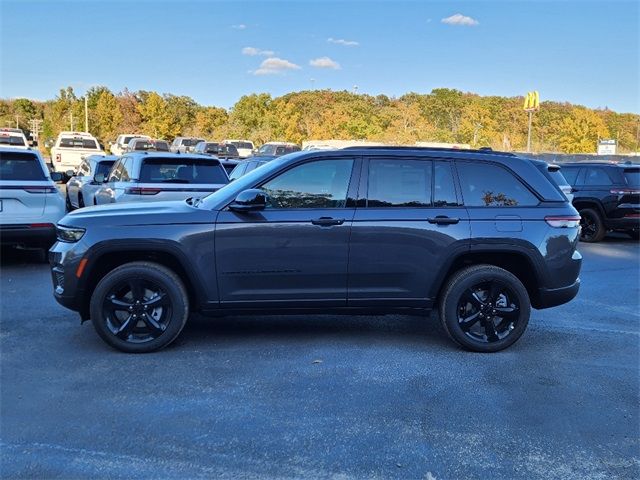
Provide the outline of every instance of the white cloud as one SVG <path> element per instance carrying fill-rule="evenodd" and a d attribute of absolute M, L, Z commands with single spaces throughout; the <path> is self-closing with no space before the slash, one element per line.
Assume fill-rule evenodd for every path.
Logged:
<path fill-rule="evenodd" d="M 460 26 L 475 26 L 479 24 L 479 22 L 471 17 L 467 16 L 458 13 L 443 19 L 442 18 L 441 22 L 446 24 Z"/>
<path fill-rule="evenodd" d="M 327 42 L 335 44 L 337 44 L 345 46 L 359 46 L 359 42 L 351 40 L 339 39 L 335 39 L 331 37 L 327 39 Z"/>
<path fill-rule="evenodd" d="M 296 70 L 301 69 L 301 67 L 287 60 L 276 57 L 272 57 L 264 60 L 258 69 L 252 72 L 255 75 L 267 75 L 280 74 L 285 72 L 289 70 Z"/>
<path fill-rule="evenodd" d="M 337 70 L 341 68 L 339 63 L 325 56 L 326 57 L 321 57 L 311 60 L 310 60 L 309 64 L 314 67 L 319 68 L 327 68 Z"/>
<path fill-rule="evenodd" d="M 244 47 L 241 51 L 243 55 L 254 56 L 259 56 L 257 55 L 270 57 L 274 55 L 274 51 L 268 50 L 264 50 L 253 47 Z"/>
<path fill-rule="evenodd" d="M 248 27 L 244 24 L 234 24 L 236 25 L 232 25 L 231 28 L 239 30 L 243 30 L 247 28 Z"/>

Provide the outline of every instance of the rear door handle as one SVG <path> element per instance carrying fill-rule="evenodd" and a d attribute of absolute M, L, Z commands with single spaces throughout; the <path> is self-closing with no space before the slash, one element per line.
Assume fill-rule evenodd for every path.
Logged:
<path fill-rule="evenodd" d="M 311 220 L 311 223 L 315 225 L 324 226 L 329 226 L 340 225 L 344 223 L 345 219 L 336 219 L 329 217 L 319 217 L 321 218 Z"/>
<path fill-rule="evenodd" d="M 432 217 L 427 219 L 429 223 L 433 224 L 444 225 L 456 224 L 459 223 L 459 218 L 453 218 L 445 216 L 435 216 L 437 217 Z"/>

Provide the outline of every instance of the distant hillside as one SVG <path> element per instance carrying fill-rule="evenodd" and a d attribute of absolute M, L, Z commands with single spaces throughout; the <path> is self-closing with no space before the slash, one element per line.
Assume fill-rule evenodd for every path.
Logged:
<path fill-rule="evenodd" d="M 273 98 L 266 93 L 242 96 L 231 109 L 200 105 L 189 97 L 145 91 L 112 93 L 105 87 L 94 87 L 87 92 L 89 111 L 89 130 L 104 143 L 114 139 L 120 133 L 142 133 L 169 140 L 179 135 L 198 135 L 208 139 L 247 138 L 259 144 L 271 140 L 285 140 L 299 143 L 307 139 L 361 139 L 411 145 L 416 141 L 454 142 L 505 150 L 522 150 L 526 148 L 527 120 L 522 97 L 481 96 L 445 88 L 435 89 L 429 94 L 408 93 L 399 98 L 350 93 L 345 91 L 316 90 L 296 92 Z M 577 105 L 544 101 L 533 119 L 533 151 L 540 152 L 594 153 L 599 138 L 617 138 L 620 153 L 637 151 L 640 115 L 592 109 Z M 16 126 L 16 117 L 21 128 L 29 131 L 29 119 L 43 119 L 41 139 L 54 138 L 59 131 L 71 129 L 84 130 L 84 97 L 79 98 L 69 86 L 54 99 L 43 102 L 24 99 L 0 100 L 0 121 L 2 126 Z"/>

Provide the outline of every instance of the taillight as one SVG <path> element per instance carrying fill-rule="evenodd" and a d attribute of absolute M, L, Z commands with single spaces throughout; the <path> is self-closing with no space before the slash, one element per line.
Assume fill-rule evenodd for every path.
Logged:
<path fill-rule="evenodd" d="M 154 195 L 158 194 L 161 190 L 162 189 L 157 188 L 131 187 L 133 188 L 129 188 L 125 189 L 125 194 L 140 195 Z"/>
<path fill-rule="evenodd" d="M 640 218 L 640 214 L 638 213 L 631 213 L 629 214 L 625 214 L 624 217 L 627 218 Z"/>
<path fill-rule="evenodd" d="M 26 186 L 22 189 L 29 193 L 35 194 L 46 193 L 53 193 L 57 192 L 55 187 L 45 186 Z"/>
<path fill-rule="evenodd" d="M 35 224 L 30 224 L 30 227 L 33 228 L 53 228 L 54 226 L 54 224 L 50 223 L 33 223 Z"/>
<path fill-rule="evenodd" d="M 61 162 L 61 154 L 56 154 L 56 162 Z"/>
<path fill-rule="evenodd" d="M 545 219 L 546 223 L 552 227 L 557 228 L 573 228 L 578 226 L 580 222 L 580 216 L 546 216 Z"/>
<path fill-rule="evenodd" d="M 611 188 L 610 193 L 616 195 L 625 195 L 636 194 L 640 194 L 640 190 L 631 189 L 625 188 L 620 188 L 618 189 L 612 189 Z"/>

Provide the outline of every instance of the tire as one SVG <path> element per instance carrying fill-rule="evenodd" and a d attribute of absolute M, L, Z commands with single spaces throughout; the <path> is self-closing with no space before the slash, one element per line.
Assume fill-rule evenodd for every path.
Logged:
<path fill-rule="evenodd" d="M 90 306 L 90 314 L 95 330 L 104 341 L 114 348 L 127 353 L 145 353 L 160 350 L 174 341 L 185 326 L 189 313 L 188 294 L 182 281 L 176 273 L 161 265 L 150 262 L 131 262 L 116 268 L 103 277 L 96 287 L 91 297 Z"/>
<path fill-rule="evenodd" d="M 531 308 L 529 296 L 522 282 L 510 272 L 492 265 L 476 265 L 459 270 L 449 277 L 440 297 L 439 309 L 440 319 L 444 329 L 451 339 L 466 349 L 477 352 L 494 352 L 502 350 L 512 345 L 522 336 L 528 324 Z M 504 316 L 500 316 L 500 312 L 504 312 Z"/>
<path fill-rule="evenodd" d="M 65 203 L 67 211 L 67 212 L 71 212 L 73 209 L 68 192 L 67 195 L 65 197 Z"/>
<path fill-rule="evenodd" d="M 606 234 L 606 228 L 599 212 L 593 209 L 586 208 L 579 211 L 581 218 L 580 224 L 581 228 L 580 233 L 580 241 L 588 243 L 593 243 L 601 241 Z"/>
<path fill-rule="evenodd" d="M 85 206 L 83 197 L 81 193 L 79 193 L 78 196 L 78 203 L 79 207 L 77 208 L 84 208 Z"/>

